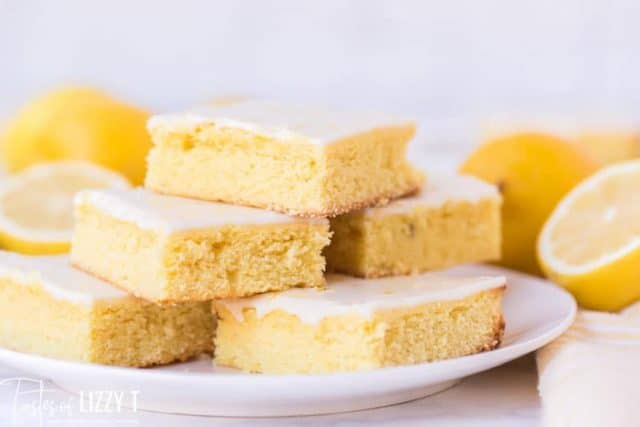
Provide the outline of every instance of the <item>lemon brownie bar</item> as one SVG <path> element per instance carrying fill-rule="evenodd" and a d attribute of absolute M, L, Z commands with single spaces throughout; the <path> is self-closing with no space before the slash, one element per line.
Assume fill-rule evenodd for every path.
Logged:
<path fill-rule="evenodd" d="M 415 125 L 410 121 L 381 114 L 367 114 L 337 111 L 323 108 L 281 104 L 270 101 L 252 99 L 225 105 L 207 106 L 180 114 L 157 115 L 149 120 L 148 126 L 154 146 L 148 158 L 148 170 L 145 187 L 164 193 L 259 207 L 301 216 L 332 216 L 362 207 L 386 203 L 389 199 L 417 191 L 423 180 L 422 175 L 410 166 L 405 157 L 406 146 L 415 133 Z"/>
<path fill-rule="evenodd" d="M 72 240 L 71 260 L 75 266 L 106 280 L 140 297 L 159 302 L 175 302 L 246 296 L 262 292 L 280 290 L 296 286 L 320 286 L 324 284 L 325 260 L 321 252 L 329 242 L 329 225 L 327 219 L 304 219 L 259 209 L 160 195 L 144 189 L 126 190 L 85 190 L 77 194 L 75 212 L 76 223 Z"/>
<path fill-rule="evenodd" d="M 218 316 L 215 361 L 218 365 L 230 366 L 253 372 L 276 373 L 319 373 L 360 370 L 440 360 L 493 349 L 499 345 L 504 327 L 500 306 L 505 283 L 504 277 L 453 278 L 436 273 L 427 273 L 420 276 L 408 276 L 378 279 L 361 279 L 329 274 L 327 289 L 296 289 L 274 294 L 266 294 L 250 298 L 214 301 L 213 307 Z"/>
<path fill-rule="evenodd" d="M 0 250 L 0 344 L 6 348 L 58 358 L 112 365 L 140 367 L 162 364 L 185 360 L 204 353 L 212 353 L 214 320 L 209 303 L 199 302 L 162 306 L 133 297 L 92 276 L 71 268 L 68 256 L 25 256 Z"/>
<path fill-rule="evenodd" d="M 325 250 L 328 270 L 363 277 L 374 277 L 409 274 L 444 268 L 463 263 L 496 260 L 500 257 L 500 220 L 501 198 L 495 187 L 470 176 L 457 175 L 432 175 L 420 194 L 410 197 L 393 201 L 386 206 L 370 208 L 350 213 L 331 219 L 332 239 L 330 246 Z"/>

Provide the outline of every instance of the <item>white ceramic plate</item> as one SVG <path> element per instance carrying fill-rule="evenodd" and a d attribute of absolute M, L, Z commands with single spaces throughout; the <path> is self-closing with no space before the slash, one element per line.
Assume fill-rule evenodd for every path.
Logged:
<path fill-rule="evenodd" d="M 494 274 L 508 276 L 508 286 L 503 304 L 506 326 L 504 341 L 500 349 L 470 356 L 438 362 L 360 372 L 323 375 L 272 375 L 248 374 L 227 368 L 213 367 L 209 359 L 150 369 L 121 368 L 65 361 L 0 349 L 0 362 L 40 377 L 50 379 L 64 389 L 74 392 L 97 390 L 135 391 L 137 408 L 161 412 L 203 415 L 234 416 L 275 416 L 331 413 L 364 409 L 399 403 L 426 396 L 445 389 L 464 377 L 495 367 L 541 347 L 558 336 L 570 326 L 576 311 L 575 301 L 568 293 L 547 281 L 492 266 L 466 266 L 448 270 L 453 274 Z M 124 393 L 125 398 L 134 394 Z"/>

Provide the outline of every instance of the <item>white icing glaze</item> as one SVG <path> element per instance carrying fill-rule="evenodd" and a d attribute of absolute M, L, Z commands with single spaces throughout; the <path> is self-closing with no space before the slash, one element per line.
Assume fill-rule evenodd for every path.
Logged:
<path fill-rule="evenodd" d="M 82 191 L 77 194 L 75 200 L 76 205 L 87 203 L 109 215 L 120 220 L 134 223 L 141 228 L 170 232 L 216 226 L 236 224 L 241 225 L 253 225 L 302 222 L 326 224 L 327 220 L 323 218 L 308 219 L 298 218 L 262 209 L 163 195 L 141 188 L 130 190 L 111 189 Z"/>
<path fill-rule="evenodd" d="M 357 314 L 369 319 L 377 310 L 407 307 L 411 307 L 430 302 L 460 299 L 479 292 L 505 286 L 505 277 L 453 277 L 443 273 L 432 272 L 414 276 L 402 276 L 373 279 L 363 279 L 340 275 L 328 275 L 326 289 L 310 288 L 298 288 L 276 293 L 270 293 L 242 299 L 231 299 L 215 301 L 231 311 L 238 320 L 243 319 L 243 309 L 255 308 L 257 318 L 276 310 L 283 310 L 300 318 L 303 322 L 314 324 L 328 317 L 350 314 Z"/>
<path fill-rule="evenodd" d="M 66 300 L 76 304 L 90 305 L 97 300 L 124 298 L 129 298 L 128 294 L 88 274 L 71 267 L 68 255 L 52 256 L 28 256 L 0 250 L 0 276 L 7 277 L 23 285 L 39 285 L 54 298 Z"/>
<path fill-rule="evenodd" d="M 304 139 L 311 143 L 325 145 L 355 134 L 379 128 L 413 126 L 413 121 L 378 112 L 369 113 L 333 110 L 327 108 L 302 105 L 278 103 L 269 100 L 249 99 L 244 101 L 223 105 L 207 105 L 180 113 L 157 115 L 150 118 L 148 128 L 152 131 L 158 127 L 166 127 L 170 128 L 203 123 L 210 123 L 223 128 L 236 128 L 283 141 L 287 141 Z"/>
<path fill-rule="evenodd" d="M 453 201 L 467 201 L 472 203 L 476 203 L 482 200 L 491 199 L 499 200 L 501 197 L 496 187 L 477 178 L 466 175 L 440 174 L 429 174 L 425 188 L 419 193 L 415 195 L 395 200 L 384 206 L 367 208 L 363 211 L 368 215 L 383 215 L 408 212 L 419 206 L 431 207 L 435 208 L 443 206 L 446 202 Z"/>

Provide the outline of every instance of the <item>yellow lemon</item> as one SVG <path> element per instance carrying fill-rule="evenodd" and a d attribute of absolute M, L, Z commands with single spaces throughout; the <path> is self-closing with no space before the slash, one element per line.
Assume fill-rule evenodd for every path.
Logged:
<path fill-rule="evenodd" d="M 151 144 L 146 128 L 148 113 L 136 107 L 122 103 L 99 91 L 89 88 L 66 88 L 49 93 L 25 106 L 13 120 L 9 122 L 1 141 L 2 159 L 10 172 L 18 171 L 35 163 L 60 160 L 80 160 L 89 161 L 120 172 L 136 185 L 143 182 L 146 166 L 146 156 Z"/>
<path fill-rule="evenodd" d="M 73 221 L 73 198 L 75 193 L 81 189 L 110 187 L 115 188 L 127 188 L 129 185 L 127 179 L 115 172 L 89 163 L 73 161 L 46 163 L 33 166 L 17 174 L 0 181 L 0 248 L 33 255 L 63 253 L 69 251 Z"/>
<path fill-rule="evenodd" d="M 600 310 L 618 310 L 640 298 L 640 191 L 640 159 L 617 164 L 603 169 L 578 185 L 560 202 L 544 226 L 538 241 L 538 254 L 542 267 L 549 277 L 569 290 L 583 307 Z"/>
<path fill-rule="evenodd" d="M 636 129 L 628 129 L 630 130 L 606 131 L 596 131 L 584 132 L 574 135 L 573 140 L 602 165 L 606 165 L 622 161 L 629 160 L 640 157 L 640 132 Z"/>
<path fill-rule="evenodd" d="M 503 195 L 502 216 L 502 257 L 499 264 L 532 274 L 542 274 L 536 259 L 536 240 L 541 227 L 560 199 L 576 184 L 596 170 L 596 164 L 578 148 L 570 143 L 549 135 L 536 133 L 519 133 L 491 140 L 478 148 L 462 165 L 461 171 L 478 177 L 496 185 Z"/>

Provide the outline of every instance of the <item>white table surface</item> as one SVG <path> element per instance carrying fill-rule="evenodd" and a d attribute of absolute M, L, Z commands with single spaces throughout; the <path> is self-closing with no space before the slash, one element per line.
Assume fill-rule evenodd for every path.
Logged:
<path fill-rule="evenodd" d="M 0 426 L 79 426 L 122 425 L 145 426 L 188 426 L 193 427 L 219 425 L 268 427 L 275 426 L 314 426 L 366 427 L 389 426 L 399 427 L 414 426 L 457 426 L 498 427 L 505 426 L 530 427 L 539 425 L 540 410 L 536 387 L 537 379 L 533 357 L 527 356 L 501 367 L 468 378 L 453 388 L 433 396 L 403 404 L 378 409 L 333 415 L 286 418 L 263 418 L 253 419 L 204 417 L 162 414 L 127 410 L 121 414 L 82 413 L 77 396 L 64 392 L 50 383 L 45 383 L 45 403 L 62 406 L 69 412 L 65 415 L 53 416 L 47 415 L 47 409 L 35 410 L 13 416 L 14 400 L 16 396 L 15 382 L 1 380 L 30 376 L 0 365 Z M 19 396 L 23 403 L 25 398 L 35 400 L 28 396 Z"/>

